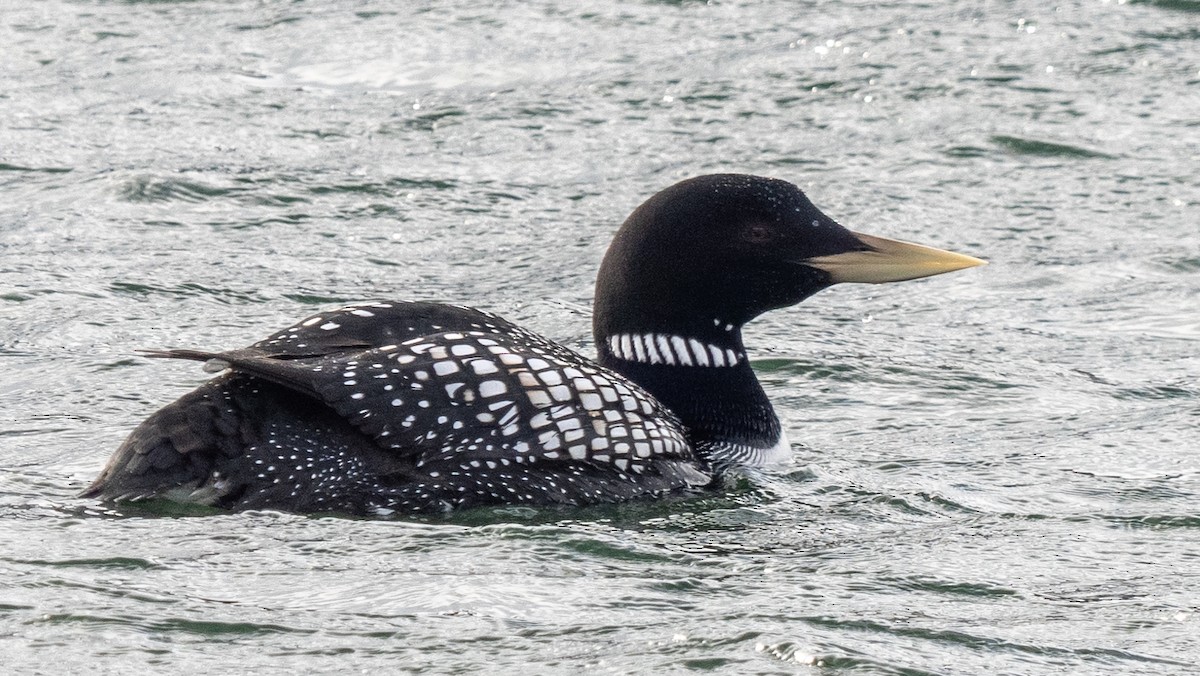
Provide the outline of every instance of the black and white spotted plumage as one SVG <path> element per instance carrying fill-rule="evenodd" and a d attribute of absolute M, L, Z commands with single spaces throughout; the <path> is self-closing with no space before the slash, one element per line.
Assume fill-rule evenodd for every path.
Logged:
<path fill-rule="evenodd" d="M 171 490 L 170 498 L 234 508 L 285 506 L 292 509 L 380 513 L 449 510 L 485 504 L 584 504 L 653 496 L 707 484 L 711 477 L 699 469 L 679 420 L 640 387 L 568 349 L 488 313 L 464 307 L 423 303 L 365 303 L 315 315 L 245 349 L 219 353 L 185 350 L 151 353 L 157 356 L 202 360 L 230 372 L 149 418 L 120 449 L 97 483 L 110 498 L 137 499 L 163 494 L 157 480 L 176 469 L 187 479 Z M 263 408 L 289 408 L 282 414 L 264 415 Z"/>
<path fill-rule="evenodd" d="M 977 259 L 850 232 L 820 212 L 790 182 L 728 174 L 697 177 L 662 190 L 635 210 L 617 232 L 599 270 L 594 307 L 595 361 L 485 312 L 459 306 L 414 302 L 364 303 L 314 315 L 245 349 L 217 352 L 184 349 L 153 352 L 153 356 L 199 360 L 221 375 L 150 416 L 131 433 L 84 495 L 109 500 L 164 498 L 234 509 L 255 508 L 376 514 L 431 512 L 496 504 L 579 505 L 655 497 L 710 485 L 727 466 L 772 464 L 789 457 L 786 433 L 752 369 L 742 339 L 742 326 L 763 312 L 792 305 L 838 281 L 899 281 L 983 263 Z"/>

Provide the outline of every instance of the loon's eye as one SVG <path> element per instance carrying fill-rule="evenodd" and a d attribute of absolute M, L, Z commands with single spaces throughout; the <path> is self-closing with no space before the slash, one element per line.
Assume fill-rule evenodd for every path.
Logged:
<path fill-rule="evenodd" d="M 752 224 L 743 231 L 743 238 L 747 241 L 754 244 L 762 244 L 770 242 L 774 238 L 774 234 L 771 228 L 763 223 Z"/>

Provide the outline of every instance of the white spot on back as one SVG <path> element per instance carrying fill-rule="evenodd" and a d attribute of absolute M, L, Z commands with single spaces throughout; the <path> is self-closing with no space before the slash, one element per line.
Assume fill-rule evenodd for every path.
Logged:
<path fill-rule="evenodd" d="M 589 411 L 600 410 L 603 406 L 602 398 L 597 393 L 587 392 L 579 395 L 579 399 L 584 408 Z"/>
<path fill-rule="evenodd" d="M 472 368 L 477 375 L 485 375 L 497 373 L 499 370 L 495 363 L 489 360 L 483 359 L 477 359 L 470 362 Z"/>
<path fill-rule="evenodd" d="M 487 398 L 504 394 L 507 390 L 505 383 L 498 380 L 488 380 L 480 384 L 478 388 L 480 396 Z"/>

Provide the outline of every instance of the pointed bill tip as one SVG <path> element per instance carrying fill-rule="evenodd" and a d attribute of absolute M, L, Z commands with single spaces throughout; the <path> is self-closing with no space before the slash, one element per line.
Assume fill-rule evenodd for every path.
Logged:
<path fill-rule="evenodd" d="M 854 232 L 854 236 L 867 246 L 869 250 L 848 252 L 805 259 L 804 264 L 824 271 L 829 274 L 833 283 L 853 282 L 860 283 L 882 283 L 911 280 L 978 266 L 987 265 L 986 261 L 970 256 L 921 245 Z"/>

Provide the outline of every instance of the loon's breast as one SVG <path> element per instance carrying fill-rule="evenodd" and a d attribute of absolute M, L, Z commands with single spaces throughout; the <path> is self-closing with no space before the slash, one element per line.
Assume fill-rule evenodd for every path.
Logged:
<path fill-rule="evenodd" d="M 730 441 L 720 441 L 697 444 L 696 452 L 707 460 L 709 465 L 720 468 L 737 467 L 761 469 L 766 468 L 778 469 L 787 466 L 793 459 L 791 446 L 785 430 L 781 428 L 777 440 L 769 446 L 756 445 L 751 443 Z"/>

